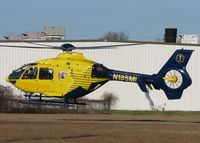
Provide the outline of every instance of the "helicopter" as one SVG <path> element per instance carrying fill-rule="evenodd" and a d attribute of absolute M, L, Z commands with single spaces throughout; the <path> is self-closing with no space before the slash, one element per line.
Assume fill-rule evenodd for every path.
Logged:
<path fill-rule="evenodd" d="M 6 76 L 6 81 L 12 84 L 23 91 L 29 93 L 30 97 L 36 94 L 40 96 L 40 100 L 43 97 L 47 97 L 64 98 L 64 104 L 77 104 L 76 99 L 84 96 L 90 93 L 105 84 L 109 81 L 119 81 L 124 82 L 137 83 L 142 92 L 148 92 L 148 89 L 154 89 L 158 90 L 162 89 L 169 100 L 180 99 L 182 95 L 184 89 L 185 89 L 192 84 L 192 80 L 187 71 L 186 70 L 186 66 L 192 54 L 193 50 L 180 49 L 176 50 L 165 64 L 157 74 L 148 75 L 148 74 L 130 72 L 117 70 L 108 68 L 102 64 L 96 62 L 91 60 L 84 57 L 83 53 L 75 52 L 73 50 L 82 49 L 92 49 L 113 48 L 133 45 L 135 44 L 110 45 L 104 46 L 82 47 L 76 47 L 71 44 L 67 43 L 60 46 L 49 46 L 41 44 L 35 44 L 41 47 L 39 48 L 54 49 L 58 49 L 64 51 L 54 58 L 40 60 L 32 63 L 26 64 L 19 68 L 15 70 L 7 77 Z M 32 46 L 20 46 L 4 45 L 0 45 L 0 46 L 4 47 L 25 48 L 37 48 Z M 74 100 L 74 102 L 70 102 L 70 100 Z"/>

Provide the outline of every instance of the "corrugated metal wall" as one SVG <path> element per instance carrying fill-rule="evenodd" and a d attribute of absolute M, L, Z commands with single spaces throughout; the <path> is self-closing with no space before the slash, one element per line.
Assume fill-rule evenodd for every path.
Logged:
<path fill-rule="evenodd" d="M 200 111 L 200 74 L 200 69 L 198 65 L 198 61 L 200 61 L 200 51 L 198 46 L 176 45 L 155 44 L 151 43 L 140 43 L 140 44 L 132 46 L 123 47 L 115 49 L 89 50 L 79 50 L 79 52 L 83 52 L 86 58 L 88 58 L 100 63 L 102 63 L 109 68 L 114 69 L 133 72 L 150 74 L 157 73 L 176 49 L 184 48 L 187 49 L 194 49 L 195 51 L 193 54 L 187 67 L 187 69 L 193 80 L 192 84 L 189 88 L 185 90 L 181 99 L 172 101 L 168 100 L 162 90 L 159 91 L 157 90 L 150 91 L 150 95 L 154 103 L 156 108 L 168 110 L 191 110 Z M 92 99 L 99 99 L 103 93 L 108 92 L 112 92 L 117 96 L 119 100 L 114 108 L 122 110 L 122 109 L 131 110 L 151 110 L 149 103 L 144 94 L 139 88 L 137 84 L 120 82 L 114 81 L 110 81 L 102 87 L 88 95 L 85 97 Z M 26 49 L 8 48 L 0 47 L 0 84 L 6 85 L 10 85 L 5 82 L 5 77 L 13 70 L 24 64 L 47 58 L 56 57 L 60 51 L 56 50 L 32 49 Z M 76 46 L 94 46 L 101 45 L 118 44 L 120 43 L 86 41 L 74 42 L 68 41 Z M 16 45 L 31 45 L 24 42 L 0 42 L 1 45 L 5 44 Z M 45 42 L 42 44 L 53 45 L 60 45 L 66 42 L 51 42 L 49 43 Z"/>

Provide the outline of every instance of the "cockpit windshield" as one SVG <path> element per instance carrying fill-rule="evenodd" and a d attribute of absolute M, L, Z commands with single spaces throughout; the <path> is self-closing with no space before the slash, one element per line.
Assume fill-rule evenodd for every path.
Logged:
<path fill-rule="evenodd" d="M 19 79 L 23 73 L 27 68 L 31 66 L 36 65 L 36 63 L 29 63 L 31 64 L 26 64 L 15 70 L 9 75 L 9 79 Z"/>
<path fill-rule="evenodd" d="M 29 67 L 30 66 L 36 65 L 36 63 L 28 63 L 30 64 L 26 64 L 15 70 L 13 71 L 18 72 L 23 71 Z"/>

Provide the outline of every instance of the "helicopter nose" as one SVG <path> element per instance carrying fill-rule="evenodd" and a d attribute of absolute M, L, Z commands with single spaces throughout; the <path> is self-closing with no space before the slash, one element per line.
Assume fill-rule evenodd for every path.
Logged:
<path fill-rule="evenodd" d="M 12 79 L 10 75 L 6 77 L 6 82 L 10 82 L 8 83 L 15 84 L 16 83 L 16 79 Z"/>

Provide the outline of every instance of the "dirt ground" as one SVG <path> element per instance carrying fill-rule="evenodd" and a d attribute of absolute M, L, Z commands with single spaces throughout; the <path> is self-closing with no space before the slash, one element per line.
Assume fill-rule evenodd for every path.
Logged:
<path fill-rule="evenodd" d="M 86 114 L 0 114 L 0 142 L 3 143 L 11 142 L 22 143 L 20 142 L 29 143 L 37 142 L 42 143 L 61 143 L 103 143 L 200 143 L 200 115 L 183 116 L 179 115 L 175 115 L 171 116 L 167 115 L 108 115 Z"/>

